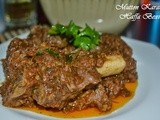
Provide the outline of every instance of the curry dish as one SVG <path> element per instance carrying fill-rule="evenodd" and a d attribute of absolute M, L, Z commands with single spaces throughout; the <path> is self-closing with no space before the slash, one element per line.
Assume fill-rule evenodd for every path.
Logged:
<path fill-rule="evenodd" d="M 138 83 L 137 82 L 136 62 L 132 56 L 132 50 L 119 36 L 103 33 L 100 37 L 99 45 L 94 48 L 90 50 L 86 50 L 76 47 L 71 44 L 70 39 L 62 35 L 52 35 L 48 34 L 49 28 L 42 26 L 34 26 L 31 30 L 30 34 L 25 39 L 15 38 L 12 40 L 8 48 L 6 58 L 2 60 L 2 63 L 6 79 L 0 88 L 0 93 L 2 97 L 3 105 L 5 106 L 18 108 L 23 107 L 31 108 L 38 107 L 55 111 L 61 111 L 66 114 L 73 111 L 78 111 L 85 110 L 89 108 L 92 108 L 96 109 L 100 112 L 106 112 L 111 110 L 113 106 L 115 99 L 119 97 L 126 99 L 131 96 L 135 92 L 131 92 L 126 86 L 128 84 Z"/>

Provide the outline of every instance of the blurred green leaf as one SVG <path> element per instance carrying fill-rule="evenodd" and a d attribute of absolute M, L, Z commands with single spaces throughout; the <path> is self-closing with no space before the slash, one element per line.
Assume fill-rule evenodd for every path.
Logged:
<path fill-rule="evenodd" d="M 87 50 L 89 50 L 95 48 L 99 43 L 100 36 L 98 32 L 93 29 L 88 25 L 87 26 L 87 23 L 85 28 L 82 28 L 77 25 L 72 21 L 70 21 L 70 23 L 66 26 L 59 24 L 57 24 L 51 27 L 51 29 L 49 29 L 49 34 L 54 35 L 64 35 L 70 38 L 73 38 L 73 41 L 72 42 L 74 46 Z"/>

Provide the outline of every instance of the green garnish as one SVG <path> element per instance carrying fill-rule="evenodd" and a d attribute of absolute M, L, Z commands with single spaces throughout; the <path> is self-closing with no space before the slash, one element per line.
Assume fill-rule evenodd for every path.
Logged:
<path fill-rule="evenodd" d="M 45 51 L 49 53 L 47 54 L 49 54 L 54 57 L 59 58 L 60 58 L 59 54 L 55 52 L 48 48 L 46 48 Z"/>
<path fill-rule="evenodd" d="M 36 54 L 36 56 L 42 56 L 43 55 L 42 51 L 37 51 Z"/>
<path fill-rule="evenodd" d="M 78 26 L 72 21 L 67 25 L 67 26 L 59 24 L 56 24 L 49 29 L 49 34 L 52 35 L 63 35 L 72 39 L 72 44 L 77 47 L 87 50 L 90 50 L 96 47 L 99 43 L 100 36 L 98 32 L 93 29 L 86 24 L 86 27 L 84 28 L 82 28 Z"/>
<path fill-rule="evenodd" d="M 70 63 L 70 61 L 71 63 L 73 59 L 72 54 L 66 54 L 65 57 L 66 62 Z"/>
<path fill-rule="evenodd" d="M 51 29 L 49 29 L 49 34 L 52 34 L 50 35 L 54 34 L 57 35 L 55 34 L 60 34 L 61 35 L 65 33 L 66 33 L 66 27 L 65 26 L 60 24 L 56 24 L 56 25 L 51 27 Z"/>

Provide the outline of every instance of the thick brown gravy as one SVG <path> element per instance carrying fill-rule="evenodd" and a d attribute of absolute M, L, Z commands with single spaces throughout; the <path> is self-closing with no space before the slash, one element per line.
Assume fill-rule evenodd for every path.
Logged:
<path fill-rule="evenodd" d="M 110 111 L 106 112 L 101 112 L 98 110 L 94 108 L 90 108 L 85 110 L 77 111 L 65 113 L 60 111 L 56 112 L 51 110 L 47 110 L 39 108 L 29 108 L 25 107 L 21 108 L 20 109 L 32 111 L 37 113 L 49 116 L 61 118 L 77 118 L 92 117 L 96 116 L 105 115 L 109 114 L 121 107 L 122 107 L 127 103 L 134 97 L 136 88 L 137 88 L 138 83 L 137 81 L 134 83 L 128 83 L 127 82 L 126 87 L 130 92 L 131 90 L 131 96 L 129 97 L 124 97 L 120 96 L 113 100 L 113 102 L 112 109 Z"/>

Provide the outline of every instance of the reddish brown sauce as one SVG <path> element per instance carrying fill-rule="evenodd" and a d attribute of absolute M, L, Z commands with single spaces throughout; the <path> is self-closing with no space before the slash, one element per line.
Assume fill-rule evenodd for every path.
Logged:
<path fill-rule="evenodd" d="M 128 83 L 126 84 L 126 88 L 131 92 L 131 96 L 129 97 L 124 97 L 120 96 L 114 99 L 113 101 L 113 105 L 111 110 L 107 112 L 102 112 L 94 108 L 90 108 L 85 110 L 77 111 L 65 113 L 60 111 L 56 112 L 51 110 L 47 110 L 40 108 L 29 108 L 25 107 L 21 108 L 20 109 L 32 111 L 37 113 L 49 116 L 63 118 L 77 118 L 92 117 L 96 116 L 105 115 L 109 114 L 121 107 L 122 107 L 127 103 L 134 97 L 136 88 L 137 88 L 138 83 L 137 81 L 134 83 Z"/>

